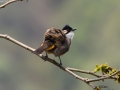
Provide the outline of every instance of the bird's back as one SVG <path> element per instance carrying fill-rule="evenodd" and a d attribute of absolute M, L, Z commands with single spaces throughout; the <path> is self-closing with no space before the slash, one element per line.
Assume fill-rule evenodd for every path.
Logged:
<path fill-rule="evenodd" d="M 58 47 L 59 46 L 63 43 L 64 43 L 66 36 L 64 33 L 63 31 L 62 33 L 62 30 L 54 28 L 51 28 L 47 30 L 45 34 L 44 41 L 45 41 L 47 40 L 51 42 Z"/>

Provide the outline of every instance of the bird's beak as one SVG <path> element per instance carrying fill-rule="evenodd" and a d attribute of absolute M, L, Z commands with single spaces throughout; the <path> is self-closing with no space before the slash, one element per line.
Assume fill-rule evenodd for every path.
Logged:
<path fill-rule="evenodd" d="M 73 31 L 74 31 L 78 29 L 73 29 Z"/>

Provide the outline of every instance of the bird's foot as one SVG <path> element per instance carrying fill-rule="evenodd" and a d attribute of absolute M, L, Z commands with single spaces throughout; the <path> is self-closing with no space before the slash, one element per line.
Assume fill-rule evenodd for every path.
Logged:
<path fill-rule="evenodd" d="M 62 65 L 61 61 L 60 64 L 61 65 Z"/>
<path fill-rule="evenodd" d="M 43 61 L 47 61 L 48 56 L 46 52 L 45 60 Z"/>

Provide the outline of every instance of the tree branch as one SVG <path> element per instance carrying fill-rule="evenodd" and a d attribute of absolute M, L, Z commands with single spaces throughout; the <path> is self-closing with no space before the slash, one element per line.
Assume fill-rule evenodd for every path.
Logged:
<path fill-rule="evenodd" d="M 115 75 L 118 73 L 120 73 L 120 70 L 119 70 L 111 75 L 107 76 L 109 75 L 100 75 L 93 72 L 82 70 L 80 70 L 78 69 L 65 67 L 61 65 L 53 59 L 43 56 L 45 55 L 39 54 L 40 55 L 36 54 L 38 56 L 43 60 L 45 60 L 53 64 L 66 72 L 75 77 L 75 78 L 80 80 L 84 82 L 89 85 L 89 86 L 93 88 L 93 90 L 97 90 L 95 86 L 91 84 L 91 82 L 100 81 L 100 80 L 109 79 L 115 79 L 116 81 L 117 77 Z M 35 49 L 28 46 L 22 43 L 11 37 L 6 34 L 0 34 L 0 38 L 3 38 L 10 41 L 11 42 L 12 42 L 25 49 L 29 51 L 33 52 Z M 74 72 L 78 72 L 92 75 L 96 77 L 98 77 L 93 79 L 84 78 L 74 73 Z M 34 52 L 33 54 L 35 54 Z"/>
<path fill-rule="evenodd" d="M 20 1 L 24 1 L 22 0 L 10 0 L 5 3 L 1 5 L 0 4 L 0 9 L 3 8 L 8 5 L 15 2 Z M 25 1 L 27 2 L 29 0 Z"/>
<path fill-rule="evenodd" d="M 41 54 L 37 55 L 39 54 L 35 54 L 41 58 L 43 59 L 41 60 L 45 60 L 55 65 L 65 71 L 73 76 L 78 79 L 85 82 L 86 83 L 93 88 L 96 88 L 90 84 L 86 82 L 86 79 L 79 76 L 71 71 L 67 68 L 66 68 L 58 63 L 54 60 L 50 58 L 48 58 L 44 56 Z M 12 42 L 24 48 L 29 51 L 33 52 L 35 49 L 32 48 L 18 41 L 11 37 L 6 34 L 4 35 L 5 34 L 0 34 L 0 38 L 3 38 Z"/>

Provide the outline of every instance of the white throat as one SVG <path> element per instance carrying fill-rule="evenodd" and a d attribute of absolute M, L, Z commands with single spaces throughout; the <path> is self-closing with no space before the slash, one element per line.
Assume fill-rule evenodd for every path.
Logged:
<path fill-rule="evenodd" d="M 74 36 L 74 32 L 72 31 L 70 32 L 67 34 L 66 33 L 66 37 L 72 40 Z"/>

